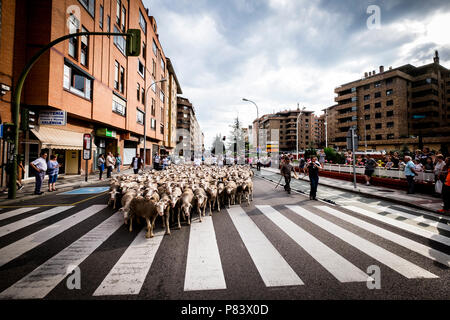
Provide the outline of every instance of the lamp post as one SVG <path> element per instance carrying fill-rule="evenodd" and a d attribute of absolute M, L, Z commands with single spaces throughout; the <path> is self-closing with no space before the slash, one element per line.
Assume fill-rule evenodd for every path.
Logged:
<path fill-rule="evenodd" d="M 164 78 L 158 81 L 154 81 L 150 86 L 149 85 L 145 93 L 144 113 L 144 156 L 143 158 L 144 162 L 143 167 L 145 170 L 146 162 L 146 140 L 147 134 L 146 136 L 147 123 L 146 118 L 147 120 L 147 114 L 146 109 L 147 111 L 147 105 L 148 99 L 147 97 L 148 93 L 152 86 L 158 83 L 164 82 L 168 80 Z"/>
<path fill-rule="evenodd" d="M 254 104 L 256 108 L 257 112 L 257 119 L 258 123 L 257 132 L 257 156 L 258 160 L 260 158 L 259 153 L 259 121 L 259 110 L 257 104 L 254 102 L 245 98 L 241 99 L 246 102 L 249 102 Z"/>
<path fill-rule="evenodd" d="M 299 125 L 299 120 L 303 112 L 306 108 L 307 107 L 303 107 L 299 114 L 297 118 L 296 127 L 296 139 L 297 155 L 297 160 L 299 160 L 299 143 L 298 139 L 299 129 L 298 131 Z"/>

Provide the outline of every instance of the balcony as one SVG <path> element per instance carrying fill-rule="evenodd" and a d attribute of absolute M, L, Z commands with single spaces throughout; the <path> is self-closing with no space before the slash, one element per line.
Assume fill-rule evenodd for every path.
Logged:
<path fill-rule="evenodd" d="M 343 100 L 350 99 L 350 101 L 353 97 L 357 97 L 357 93 L 355 90 L 354 92 L 346 93 L 348 94 L 339 95 L 336 97 L 335 98 L 335 102 L 338 102 Z"/>

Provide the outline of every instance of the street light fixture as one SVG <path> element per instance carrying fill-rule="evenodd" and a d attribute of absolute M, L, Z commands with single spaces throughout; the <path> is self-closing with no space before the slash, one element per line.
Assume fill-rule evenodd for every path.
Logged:
<path fill-rule="evenodd" d="M 296 139 L 297 155 L 297 160 L 299 160 L 299 143 L 298 139 L 299 129 L 298 131 L 299 125 L 299 120 L 303 112 L 306 108 L 307 107 L 303 107 L 299 114 L 297 118 L 296 129 Z"/>
<path fill-rule="evenodd" d="M 260 158 L 259 151 L 259 128 L 260 130 L 259 121 L 259 110 L 257 104 L 254 102 L 245 98 L 241 99 L 246 102 L 249 102 L 254 104 L 257 110 L 257 119 L 258 123 L 257 132 L 257 156 L 258 160 Z"/>
<path fill-rule="evenodd" d="M 150 86 L 149 85 L 145 93 L 144 113 L 144 148 L 143 167 L 145 170 L 146 162 L 146 140 L 147 134 L 146 136 L 147 126 L 147 111 L 146 113 L 147 108 L 147 104 L 148 100 L 147 97 L 148 93 L 153 85 L 167 81 L 168 80 L 164 78 L 158 81 L 154 81 Z"/>

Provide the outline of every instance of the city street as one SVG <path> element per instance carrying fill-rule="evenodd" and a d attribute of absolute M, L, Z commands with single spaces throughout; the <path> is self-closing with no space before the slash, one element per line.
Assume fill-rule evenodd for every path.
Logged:
<path fill-rule="evenodd" d="M 107 205 L 107 185 L 91 187 L 49 195 L 22 202 L 17 206 L 10 204 L 0 209 L 0 299 L 78 299 L 227 300 L 392 299 L 447 299 L 450 295 L 450 220 L 445 220 L 432 213 L 328 187 L 319 186 L 318 201 L 309 201 L 309 183 L 304 181 L 292 181 L 294 191 L 289 196 L 281 185 L 275 188 L 280 176 L 274 173 L 265 173 L 262 179 L 257 173 L 254 179 L 254 200 L 249 207 L 246 203 L 225 208 L 200 222 L 196 213 L 190 227 L 183 221 L 181 231 L 171 227 L 172 234 L 165 236 L 161 218 L 157 219 L 155 237 L 146 240 L 144 226 L 135 224 L 131 234 L 123 223 L 123 216 Z M 79 267 L 80 288 L 71 287 L 73 277 L 72 270 Z"/>

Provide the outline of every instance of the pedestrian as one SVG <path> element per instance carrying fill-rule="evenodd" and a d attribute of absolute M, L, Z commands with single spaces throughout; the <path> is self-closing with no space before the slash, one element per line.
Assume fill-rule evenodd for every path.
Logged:
<path fill-rule="evenodd" d="M 285 155 L 284 162 L 281 167 L 280 171 L 282 178 L 283 176 L 285 180 L 285 184 L 284 188 L 286 192 L 287 191 L 288 194 L 291 194 L 290 182 L 291 180 L 291 172 L 294 172 L 294 176 L 298 179 L 298 177 L 293 167 L 290 163 L 290 161 L 288 157 L 286 156 Z"/>
<path fill-rule="evenodd" d="M 369 186 L 370 184 L 371 178 L 373 175 L 376 167 L 378 166 L 374 158 L 370 158 L 366 163 L 365 166 L 365 170 L 364 174 L 366 182 L 366 185 Z"/>
<path fill-rule="evenodd" d="M 56 191 L 56 190 L 55 186 L 59 171 L 60 164 L 58 163 L 56 155 L 52 155 L 50 156 L 50 160 L 48 163 L 48 173 L 49 177 L 48 186 L 48 190 L 49 192 Z"/>
<path fill-rule="evenodd" d="M 319 158 L 319 162 L 323 168 L 323 164 L 324 166 L 326 156 L 324 151 L 322 151 L 324 150 L 320 151 Z"/>
<path fill-rule="evenodd" d="M 38 158 L 29 164 L 35 171 L 35 189 L 34 194 L 37 195 L 41 195 L 44 193 L 40 191 L 43 182 L 45 178 L 45 174 L 47 170 L 47 162 L 46 160 L 48 155 L 47 152 L 42 151 L 39 158 Z"/>
<path fill-rule="evenodd" d="M 17 171 L 17 185 L 18 189 L 16 190 L 20 190 L 24 187 L 22 183 L 23 173 L 24 175 L 25 169 L 21 160 L 18 164 Z"/>
<path fill-rule="evenodd" d="M 445 165 L 444 157 L 442 154 L 438 154 L 436 157 L 436 163 L 434 168 L 435 182 L 435 192 L 438 194 L 442 194 L 443 182 L 445 181 L 440 180 L 440 176 L 446 164 Z"/>
<path fill-rule="evenodd" d="M 100 154 L 99 158 L 98 159 L 97 166 L 98 164 L 99 174 L 99 180 L 102 180 L 102 175 L 105 168 L 105 159 L 103 154 Z"/>
<path fill-rule="evenodd" d="M 168 166 L 168 160 L 167 156 L 164 156 L 162 163 L 163 163 L 163 170 L 167 170 L 166 169 Z"/>
<path fill-rule="evenodd" d="M 133 168 L 134 174 L 138 174 L 140 169 L 141 169 L 142 165 L 142 160 L 139 154 L 132 158 L 132 162 L 131 163 L 130 168 Z"/>
<path fill-rule="evenodd" d="M 407 194 L 414 194 L 414 186 L 415 182 L 414 179 L 418 174 L 415 169 L 415 165 L 410 156 L 405 156 L 405 162 L 406 164 L 404 172 L 407 180 L 408 185 L 408 189 Z"/>
<path fill-rule="evenodd" d="M 433 161 L 431 157 L 428 157 L 426 160 L 426 162 L 424 166 L 424 170 L 427 171 L 434 171 L 434 165 Z"/>
<path fill-rule="evenodd" d="M 257 163 L 257 171 L 261 171 L 261 160 L 258 156 Z"/>
<path fill-rule="evenodd" d="M 388 170 L 393 168 L 394 166 L 394 164 L 390 156 L 388 156 L 386 160 L 385 168 L 388 169 Z"/>
<path fill-rule="evenodd" d="M 158 153 L 157 153 L 154 158 L 154 169 L 159 170 L 160 168 L 160 157 Z"/>
<path fill-rule="evenodd" d="M 310 183 L 310 200 L 317 200 L 316 197 L 319 180 L 319 172 L 322 168 L 322 167 L 319 161 L 317 161 L 317 157 L 313 156 L 312 161 L 308 163 L 307 170 L 309 175 Z"/>
<path fill-rule="evenodd" d="M 107 178 L 111 178 L 111 174 L 114 168 L 115 163 L 115 159 L 112 153 L 110 152 L 109 152 L 107 157 L 106 160 L 107 174 Z"/>
<path fill-rule="evenodd" d="M 444 182 L 443 183 L 442 190 L 442 197 L 444 206 L 443 209 L 438 210 L 437 212 L 441 214 L 450 214 L 450 157 L 445 158 L 445 165 L 441 172 L 439 176 L 440 181 Z"/>
<path fill-rule="evenodd" d="M 117 152 L 116 156 L 116 160 L 117 172 L 120 173 L 120 169 L 122 162 L 120 155 Z"/>

